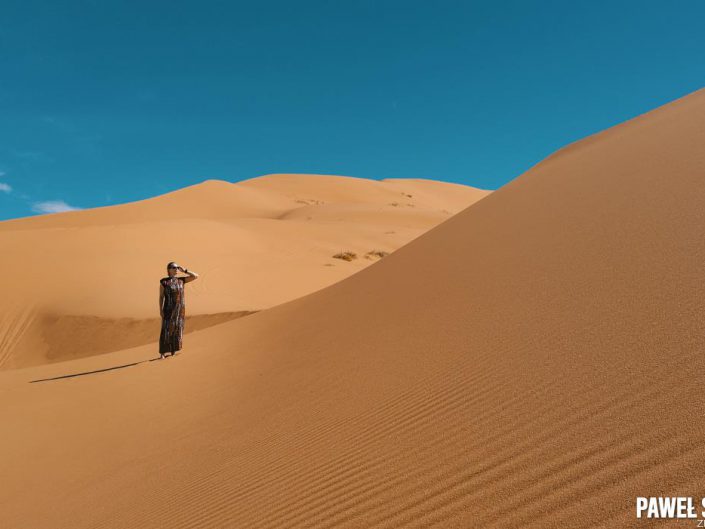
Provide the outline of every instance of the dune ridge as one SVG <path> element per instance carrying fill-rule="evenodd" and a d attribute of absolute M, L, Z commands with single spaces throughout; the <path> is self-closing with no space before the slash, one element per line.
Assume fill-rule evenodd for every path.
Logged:
<path fill-rule="evenodd" d="M 197 527 L 534 528 L 684 527 L 684 520 L 637 520 L 634 513 L 636 496 L 700 496 L 705 488 L 705 428 L 699 419 L 705 407 L 700 380 L 704 359 L 705 288 L 701 271 L 705 222 L 704 90 L 700 90 L 554 157 L 418 237 L 375 264 L 325 288 L 254 314 L 192 333 L 183 354 L 164 362 L 150 362 L 147 346 L 76 361 L 0 373 L 0 421 L 14 426 L 3 441 L 0 471 L 11 478 L 0 507 L 11 527 Z M 134 367 L 29 385 L 29 380 L 131 360 L 143 361 Z"/>
<path fill-rule="evenodd" d="M 200 329 L 205 320 L 214 324 L 281 303 L 326 286 L 377 261 L 364 255 L 376 251 L 389 253 L 490 192 L 458 184 L 410 179 L 375 180 L 335 175 L 280 174 L 262 176 L 234 183 L 214 179 L 138 202 L 0 222 L 0 245 L 6 250 L 1 275 L 14 278 L 5 284 L 0 313 L 12 320 L 33 314 L 25 331 L 5 329 L 7 346 L 0 346 L 0 369 L 10 369 L 83 357 L 154 342 L 158 334 L 158 279 L 166 275 L 165 264 L 174 260 L 201 274 L 202 279 L 187 286 L 187 318 L 184 333 Z M 348 263 L 332 257 L 343 251 L 352 251 L 360 257 Z M 25 306 L 30 299 L 34 307 Z"/>
<path fill-rule="evenodd" d="M 155 337 L 160 335 L 161 317 L 140 319 L 136 318 L 103 318 L 91 315 L 54 314 L 46 312 L 39 308 L 21 306 L 16 310 L 8 310 L 0 320 L 0 370 L 31 366 L 82 358 L 130 348 L 145 344 L 153 343 Z M 184 335 L 226 321 L 252 314 L 258 311 L 239 311 L 213 314 L 199 314 L 187 317 L 187 322 L 184 329 Z"/>

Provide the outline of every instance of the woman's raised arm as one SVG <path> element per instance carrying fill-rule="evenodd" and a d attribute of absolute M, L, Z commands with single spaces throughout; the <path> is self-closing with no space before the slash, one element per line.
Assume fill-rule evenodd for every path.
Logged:
<path fill-rule="evenodd" d="M 185 278 L 184 279 L 184 283 L 190 282 L 195 280 L 198 278 L 198 274 L 194 272 L 187 269 L 181 268 L 181 271 L 189 275 L 189 277 Z"/>

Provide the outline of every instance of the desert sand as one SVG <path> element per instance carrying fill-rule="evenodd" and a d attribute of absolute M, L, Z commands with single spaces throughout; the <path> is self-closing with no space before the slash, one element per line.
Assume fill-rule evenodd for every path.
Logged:
<path fill-rule="evenodd" d="M 185 334 L 274 306 L 328 286 L 364 268 L 489 194 L 489 191 L 451 183 L 420 179 L 391 179 L 375 180 L 335 175 L 270 174 L 234 183 L 214 179 L 146 200 L 125 204 L 0 222 L 0 245 L 3 249 L 2 275 L 13 279 L 5 282 L 0 307 L 0 370 L 80 358 L 153 343 L 160 330 L 158 279 L 167 275 L 166 264 L 173 260 L 202 275 L 198 282 L 189 285 Z M 349 262 L 333 256 L 350 251 L 358 256 Z"/>
<path fill-rule="evenodd" d="M 636 496 L 705 496 L 705 397 L 701 381 L 705 366 L 705 154 L 705 90 L 701 90 L 560 150 L 514 180 L 397 249 L 392 254 L 327 287 L 249 315 L 187 334 L 183 351 L 174 358 L 154 361 L 153 343 L 88 358 L 0 372 L 0 475 L 4 476 L 0 504 L 4 526 L 15 528 L 120 528 L 133 527 L 334 528 L 538 528 L 695 527 L 695 520 L 649 522 L 634 518 Z"/>

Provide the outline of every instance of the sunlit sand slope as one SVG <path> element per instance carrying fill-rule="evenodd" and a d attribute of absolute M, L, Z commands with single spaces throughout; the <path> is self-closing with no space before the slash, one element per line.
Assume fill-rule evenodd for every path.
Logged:
<path fill-rule="evenodd" d="M 636 496 L 700 496 L 705 493 L 705 398 L 701 380 L 704 370 L 705 262 L 705 92 L 701 91 L 558 152 L 514 181 L 371 266 L 327 288 L 252 315 L 189 334 L 183 354 L 155 362 L 149 345 L 72 362 L 0 373 L 0 422 L 6 426 L 0 453 L 0 475 L 4 477 L 0 508 L 8 527 L 58 528 L 193 527 L 274 528 L 544 528 L 694 527 L 695 520 L 652 523 L 634 518 Z M 125 367 L 67 378 L 45 379 L 121 366 Z"/>
<path fill-rule="evenodd" d="M 159 335 L 159 278 L 166 276 L 166 264 L 173 260 L 201 274 L 198 281 L 187 286 L 187 319 L 185 333 L 285 302 L 328 286 L 362 269 L 485 196 L 490 192 L 458 184 L 416 179 L 386 179 L 381 181 L 332 175 L 278 174 L 258 177 L 236 183 L 212 180 L 139 202 L 0 222 L 0 246 L 4 249 L 0 275 L 6 279 L 0 301 L 0 370 L 84 357 L 153 342 Z M 356 258 L 348 262 L 333 256 L 347 252 L 356 253 Z"/>

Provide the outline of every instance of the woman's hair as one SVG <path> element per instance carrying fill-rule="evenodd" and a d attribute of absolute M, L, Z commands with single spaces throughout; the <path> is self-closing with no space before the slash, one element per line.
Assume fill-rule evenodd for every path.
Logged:
<path fill-rule="evenodd" d="M 167 269 L 168 271 L 169 267 L 173 266 L 177 266 L 177 263 L 175 262 L 169 262 L 167 265 Z"/>

